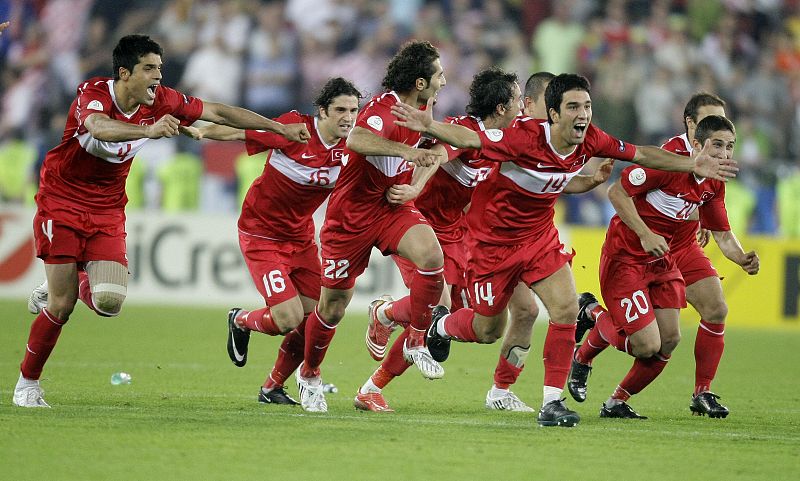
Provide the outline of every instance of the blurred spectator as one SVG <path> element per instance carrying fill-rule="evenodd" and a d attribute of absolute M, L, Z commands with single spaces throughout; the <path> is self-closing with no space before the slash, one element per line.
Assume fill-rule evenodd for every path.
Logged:
<path fill-rule="evenodd" d="M 577 63 L 577 52 L 585 32 L 581 20 L 572 18 L 572 5 L 575 0 L 562 0 L 554 2 L 553 8 L 553 16 L 540 23 L 532 40 L 532 48 L 538 59 L 538 70 L 548 71 L 557 74 L 576 71 Z"/>
<path fill-rule="evenodd" d="M 240 104 L 239 97 L 242 67 L 241 59 L 232 52 L 227 50 L 222 37 L 215 37 L 192 53 L 189 58 L 178 89 L 183 90 L 192 95 L 212 101 L 230 104 Z"/>

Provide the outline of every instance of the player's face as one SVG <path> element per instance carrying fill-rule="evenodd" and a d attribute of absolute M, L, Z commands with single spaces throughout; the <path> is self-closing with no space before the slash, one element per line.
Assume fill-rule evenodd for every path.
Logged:
<path fill-rule="evenodd" d="M 583 90 L 571 90 L 564 93 L 563 95 L 559 114 L 552 108 L 550 113 L 553 120 L 553 127 L 560 134 L 562 141 L 569 145 L 577 145 L 582 143 L 585 138 L 585 134 L 592 117 L 591 100 L 589 93 Z"/>
<path fill-rule="evenodd" d="M 504 112 L 502 115 L 502 128 L 508 127 L 519 114 L 522 108 L 521 90 L 518 84 L 515 81 L 513 88 L 513 94 L 510 103 L 506 107 Z"/>
<path fill-rule="evenodd" d="M 156 94 L 156 90 L 160 85 L 162 76 L 161 72 L 162 64 L 161 57 L 154 53 L 149 53 L 139 58 L 139 62 L 134 66 L 133 71 L 129 73 L 126 80 L 128 90 L 138 104 L 153 105 Z"/>
<path fill-rule="evenodd" d="M 720 159 L 728 159 L 732 158 L 733 152 L 735 146 L 736 138 L 735 134 L 727 130 L 714 131 L 709 138 L 710 144 L 708 152 L 710 156 Z M 704 147 L 695 139 L 693 143 L 694 150 L 699 152 Z"/>
<path fill-rule="evenodd" d="M 346 138 L 353 126 L 359 109 L 358 100 L 355 96 L 347 95 L 339 95 L 333 99 L 326 109 L 320 109 L 320 118 L 319 127 L 333 138 L 339 139 Z"/>
<path fill-rule="evenodd" d="M 421 104 L 426 103 L 428 99 L 432 97 L 435 98 L 439 91 L 446 85 L 446 81 L 440 59 L 436 59 L 433 63 L 435 71 L 425 89 L 421 91 L 418 97 Z"/>
<path fill-rule="evenodd" d="M 698 123 L 706 117 L 710 115 L 717 115 L 725 118 L 725 111 L 722 106 L 710 105 L 705 105 L 698 108 L 697 113 L 697 118 L 696 123 L 691 117 L 687 117 L 686 121 L 690 133 L 694 132 L 696 128 Z"/>

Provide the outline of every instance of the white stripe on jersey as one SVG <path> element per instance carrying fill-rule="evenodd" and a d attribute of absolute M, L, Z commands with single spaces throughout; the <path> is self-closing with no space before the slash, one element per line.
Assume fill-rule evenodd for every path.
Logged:
<path fill-rule="evenodd" d="M 401 157 L 391 156 L 366 156 L 366 160 L 382 173 L 388 177 L 394 177 L 404 172 L 412 170 L 414 164 L 408 162 Z"/>
<path fill-rule="evenodd" d="M 466 165 L 459 159 L 457 158 L 445 163 L 441 167 L 452 177 L 461 184 L 467 187 L 474 187 L 480 182 L 486 179 L 491 171 L 491 168 L 486 167 L 474 168 Z"/>
<path fill-rule="evenodd" d="M 303 185 L 312 185 L 320 187 L 332 189 L 336 182 L 340 173 L 341 166 L 310 167 L 299 163 L 285 154 L 280 149 L 274 149 L 269 161 L 270 165 L 294 182 Z"/>
<path fill-rule="evenodd" d="M 580 170 L 572 172 L 545 172 L 527 169 L 521 167 L 512 162 L 502 162 L 500 169 L 500 173 L 509 179 L 521 188 L 529 192 L 537 194 L 552 194 L 562 192 L 570 180 L 579 174 Z"/>
<path fill-rule="evenodd" d="M 101 141 L 96 139 L 88 132 L 79 135 L 76 130 L 75 138 L 77 138 L 81 146 L 87 153 L 111 163 L 115 163 L 120 164 L 132 159 L 150 138 L 145 138 L 127 141 L 113 142 Z"/>
<path fill-rule="evenodd" d="M 659 189 L 648 191 L 646 197 L 646 201 L 656 210 L 669 218 L 684 221 L 701 205 L 700 204 L 688 201 L 682 198 L 668 194 Z"/>

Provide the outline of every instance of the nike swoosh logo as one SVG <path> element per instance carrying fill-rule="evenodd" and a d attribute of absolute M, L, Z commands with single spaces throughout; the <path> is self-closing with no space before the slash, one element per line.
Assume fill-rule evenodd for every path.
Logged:
<path fill-rule="evenodd" d="M 304 153 L 300 156 L 304 159 L 308 159 L 316 157 L 316 155 L 309 155 L 305 153 Z"/>
<path fill-rule="evenodd" d="M 677 194 L 676 195 L 677 198 L 682 198 L 689 195 L 688 193 L 679 193 Z"/>
<path fill-rule="evenodd" d="M 232 332 L 231 335 L 231 344 L 233 349 L 234 355 L 237 361 L 242 361 L 244 360 L 244 356 L 239 353 L 236 347 L 236 343 Z M 231 329 L 233 328 L 228 328 Z"/>

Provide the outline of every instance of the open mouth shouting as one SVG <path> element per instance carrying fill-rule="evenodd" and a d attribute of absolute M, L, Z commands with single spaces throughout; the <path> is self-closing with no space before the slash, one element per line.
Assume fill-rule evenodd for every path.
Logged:
<path fill-rule="evenodd" d="M 159 84 L 157 83 L 153 83 L 147 87 L 147 92 L 150 100 L 154 100 L 156 95 L 156 89 L 158 88 Z"/>
<path fill-rule="evenodd" d="M 579 122 L 575 124 L 574 123 L 573 130 L 572 128 L 574 137 L 579 138 L 583 137 L 588 126 L 588 122 Z"/>

